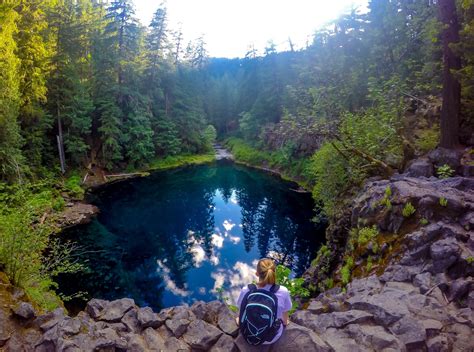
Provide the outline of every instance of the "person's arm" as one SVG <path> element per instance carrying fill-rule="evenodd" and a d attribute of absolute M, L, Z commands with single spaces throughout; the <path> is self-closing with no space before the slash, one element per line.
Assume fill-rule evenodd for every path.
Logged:
<path fill-rule="evenodd" d="M 282 317 L 282 319 L 281 319 L 284 326 L 287 326 L 289 323 L 289 312 L 287 311 L 285 312 L 283 312 Z"/>

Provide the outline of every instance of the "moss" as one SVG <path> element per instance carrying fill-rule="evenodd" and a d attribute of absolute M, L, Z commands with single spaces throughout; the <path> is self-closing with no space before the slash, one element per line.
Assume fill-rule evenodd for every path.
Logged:
<path fill-rule="evenodd" d="M 409 203 L 406 203 L 402 211 L 402 215 L 407 218 L 414 214 L 416 211 L 415 207 L 413 206 L 411 202 L 407 202 Z"/>

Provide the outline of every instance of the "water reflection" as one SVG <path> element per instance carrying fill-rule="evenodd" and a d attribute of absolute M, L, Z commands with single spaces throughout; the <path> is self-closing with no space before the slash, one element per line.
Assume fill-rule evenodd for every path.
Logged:
<path fill-rule="evenodd" d="M 263 173 L 229 164 L 194 167 L 155 174 L 149 177 L 111 185 L 96 194 L 94 202 L 102 209 L 98 219 L 89 225 L 71 230 L 64 234 L 65 238 L 75 240 L 90 249 L 83 259 L 87 263 L 91 271 L 79 275 L 59 277 L 60 289 L 65 295 L 80 290 L 88 290 L 90 296 L 112 299 L 126 296 L 134 298 L 138 304 L 151 306 L 156 309 L 166 306 L 192 302 L 197 299 L 214 300 L 220 289 L 224 289 L 223 294 L 234 301 L 242 286 L 253 281 L 256 261 L 260 257 L 272 257 L 290 266 L 296 274 L 300 274 L 308 267 L 324 237 L 324 230 L 310 223 L 312 204 L 310 196 L 289 191 L 289 185 Z M 79 304 L 76 299 L 71 306 Z"/>

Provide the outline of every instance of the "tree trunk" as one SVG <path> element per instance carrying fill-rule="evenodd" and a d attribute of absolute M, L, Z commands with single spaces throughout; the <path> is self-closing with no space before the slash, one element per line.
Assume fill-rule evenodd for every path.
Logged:
<path fill-rule="evenodd" d="M 461 100 L 461 87 L 459 82 L 454 76 L 452 71 L 461 69 L 461 60 L 451 48 L 450 44 L 459 43 L 459 26 L 456 8 L 456 0 L 439 0 L 439 11 L 440 19 L 444 26 L 442 34 L 444 71 L 443 72 L 443 85 L 442 96 L 443 100 L 441 114 L 441 137 L 440 146 L 446 148 L 451 148 L 456 147 L 459 143 L 460 110 Z"/>

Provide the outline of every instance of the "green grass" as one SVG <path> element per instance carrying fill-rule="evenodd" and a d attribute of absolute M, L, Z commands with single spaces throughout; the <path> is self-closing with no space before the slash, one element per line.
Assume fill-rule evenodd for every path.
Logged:
<path fill-rule="evenodd" d="M 252 166 L 260 168 L 267 168 L 278 173 L 285 180 L 295 182 L 305 189 L 309 189 L 307 171 L 310 160 L 307 158 L 297 158 L 287 154 L 283 151 L 271 151 L 261 150 L 239 138 L 231 137 L 224 142 L 226 146 L 234 156 L 236 161 Z"/>
<path fill-rule="evenodd" d="M 147 169 L 147 170 L 151 171 L 158 170 L 163 170 L 175 168 L 187 165 L 202 164 L 209 163 L 215 160 L 215 156 L 212 152 L 207 154 L 187 155 L 182 155 L 170 156 L 152 161 Z"/>

